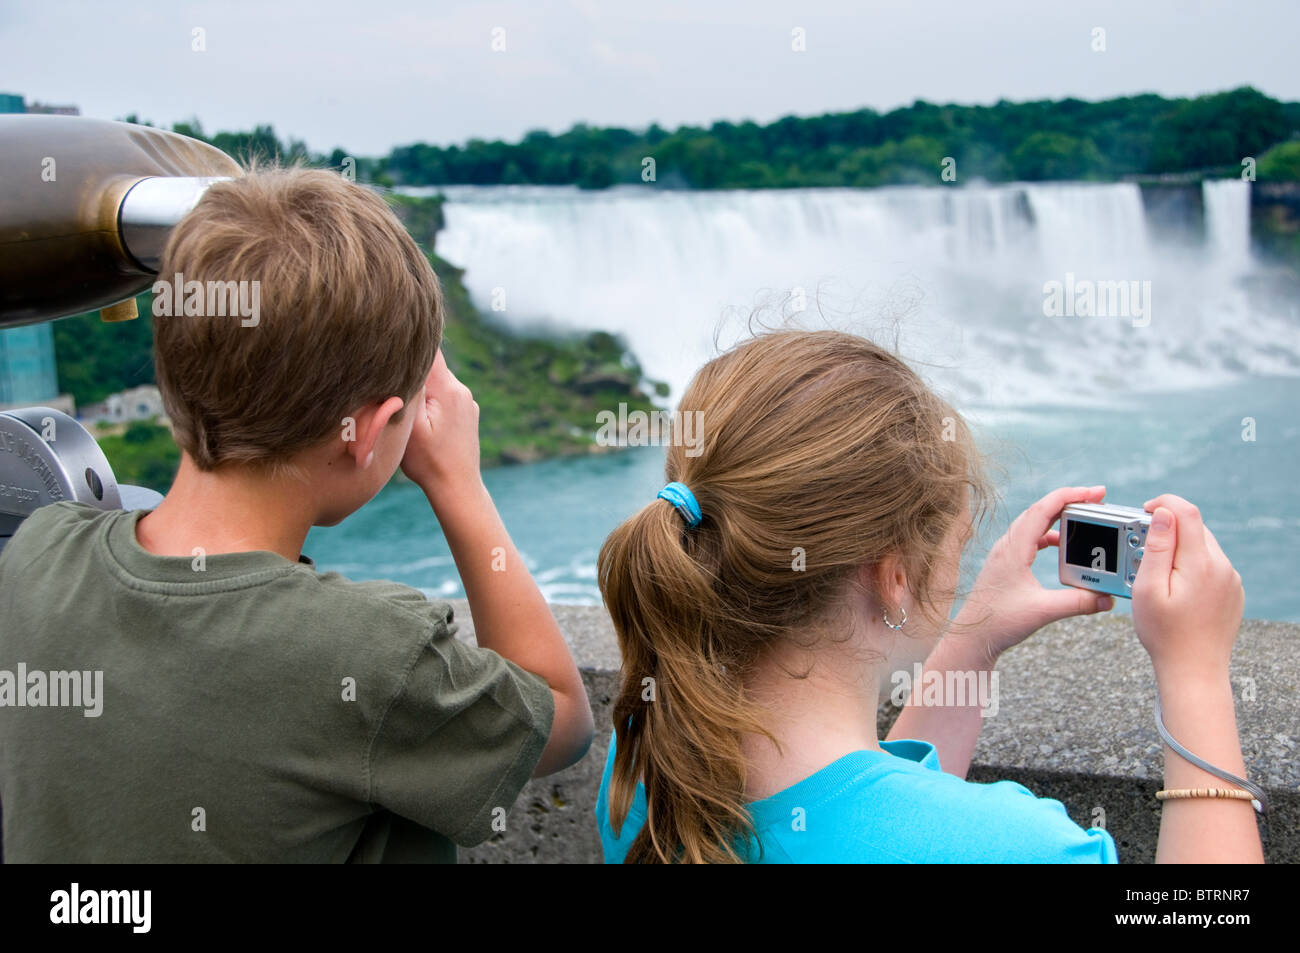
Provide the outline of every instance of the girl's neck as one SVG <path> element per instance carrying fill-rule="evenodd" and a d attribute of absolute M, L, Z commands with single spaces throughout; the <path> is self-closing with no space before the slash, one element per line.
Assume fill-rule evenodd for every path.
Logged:
<path fill-rule="evenodd" d="M 748 764 L 745 800 L 758 801 L 784 790 L 854 751 L 880 749 L 876 727 L 879 692 L 878 673 L 856 638 L 848 641 L 819 640 L 811 650 L 790 646 L 773 653 L 759 665 L 747 681 L 751 699 L 763 709 L 763 722 L 781 743 L 780 751 L 762 734 L 742 737 L 742 745 Z"/>

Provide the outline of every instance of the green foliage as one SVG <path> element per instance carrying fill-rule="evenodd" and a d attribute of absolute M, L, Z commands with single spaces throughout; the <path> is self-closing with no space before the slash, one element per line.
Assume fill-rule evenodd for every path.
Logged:
<path fill-rule="evenodd" d="M 122 434 L 96 437 L 109 462 L 118 482 L 144 486 L 165 493 L 169 488 L 179 465 L 180 454 L 167 427 L 152 422 L 136 421 L 129 424 Z"/>
<path fill-rule="evenodd" d="M 922 101 L 882 114 L 870 109 L 803 118 L 785 117 L 763 126 L 750 121 L 716 122 L 707 128 L 686 126 L 670 132 L 655 125 L 641 132 L 579 125 L 560 135 L 532 131 L 517 143 L 473 140 L 463 146 L 437 147 L 421 143 L 395 148 L 388 157 L 359 162 L 359 173 L 376 181 L 411 185 L 528 183 L 602 188 L 610 184 L 639 184 L 643 157 L 654 156 L 660 186 L 709 189 L 938 183 L 943 157 L 955 158 L 960 180 L 1099 178 L 1226 167 L 1286 139 L 1300 127 L 1300 103 L 1280 103 L 1251 88 L 1244 88 L 1189 100 L 1147 94 L 1092 103 L 1076 99 L 1014 103 L 1002 101 L 990 106 L 938 105 Z"/>
<path fill-rule="evenodd" d="M 1033 181 L 1094 178 L 1102 172 L 1104 165 L 1103 157 L 1090 139 L 1079 139 L 1062 133 L 1039 132 L 1029 135 L 1012 155 L 1010 164 L 1016 179 Z"/>
<path fill-rule="evenodd" d="M 136 302 L 141 317 L 132 321 L 105 324 L 95 312 L 61 319 L 52 323 L 59 389 L 72 394 L 78 406 L 102 400 L 110 394 L 125 389 L 154 382 L 152 322 L 150 318 L 152 295 L 146 292 L 137 297 Z"/>
<path fill-rule="evenodd" d="M 853 149 L 842 153 L 843 157 L 836 164 L 832 178 L 839 178 L 844 186 L 869 187 L 904 184 L 933 184 L 937 182 L 942 161 L 945 156 L 944 144 L 936 138 L 922 135 L 911 135 L 901 141 L 889 141 L 877 146 Z M 816 184 L 817 174 L 809 172 L 804 178 L 805 184 Z"/>
<path fill-rule="evenodd" d="M 271 125 L 258 125 L 252 131 L 238 132 L 219 132 L 211 136 L 206 135 L 199 120 L 193 119 L 172 124 L 170 131 L 214 145 L 241 163 L 256 162 L 262 164 L 273 161 L 314 165 L 340 165 L 344 155 L 341 149 L 337 149 L 329 156 L 313 155 L 302 140 L 290 139 L 282 144 Z M 126 117 L 123 121 L 141 123 L 134 113 Z M 338 161 L 331 161 L 337 155 Z"/>
<path fill-rule="evenodd" d="M 751 121 L 713 123 L 708 128 L 684 126 L 670 132 L 655 124 L 642 131 L 576 125 L 565 133 L 529 132 L 517 143 L 476 139 L 446 148 L 420 143 L 396 147 L 384 158 L 355 157 L 358 180 L 380 185 L 509 184 L 576 185 L 587 190 L 641 182 L 642 159 L 654 156 L 659 186 L 707 189 L 938 183 L 944 156 L 956 159 L 959 180 L 1097 178 L 1238 168 L 1242 157 L 1257 156 L 1300 131 L 1300 103 L 1279 103 L 1249 86 L 1193 99 L 1167 99 L 1152 93 L 1091 103 L 1076 99 L 969 106 L 921 102 L 882 114 L 870 109 L 802 118 L 788 116 L 763 126 Z M 349 154 L 341 148 L 313 156 L 299 140 L 279 141 L 270 125 L 206 136 L 196 119 L 173 125 L 173 130 L 212 143 L 240 159 L 277 157 L 337 168 Z"/>
<path fill-rule="evenodd" d="M 614 183 L 614 173 L 608 161 L 599 157 L 587 157 L 582 160 L 577 185 L 583 189 L 606 189 Z M 511 160 L 507 165 L 507 170 L 515 172 L 515 178 L 507 184 L 516 184 L 527 181 L 515 163 Z"/>
<path fill-rule="evenodd" d="M 398 215 L 410 235 L 423 248 L 430 249 L 434 247 L 436 235 L 444 226 L 443 202 L 440 196 L 430 199 L 406 196 L 394 193 L 384 197 Z"/>
<path fill-rule="evenodd" d="M 1266 256 L 1295 268 L 1300 274 L 1300 218 L 1291 202 L 1279 201 L 1256 209 L 1252 219 L 1252 238 L 1256 245 Z M 1256 172 L 1259 183 L 1300 183 L 1300 138 L 1276 145 L 1259 157 Z"/>
<path fill-rule="evenodd" d="M 1208 169 L 1229 166 L 1239 167 L 1242 158 L 1259 155 L 1273 144 L 1288 137 L 1292 131 L 1282 104 L 1249 87 L 1244 87 L 1233 91 L 1180 101 L 1157 122 L 1153 138 L 1150 171 L 1161 172 Z"/>
<path fill-rule="evenodd" d="M 1300 181 L 1300 139 L 1276 145 L 1259 157 L 1257 169 L 1257 178 L 1263 182 L 1284 181 Z"/>
<path fill-rule="evenodd" d="M 131 445 L 149 444 L 154 438 L 155 426 L 142 421 L 132 421 L 127 427 L 122 436 L 125 443 Z"/>

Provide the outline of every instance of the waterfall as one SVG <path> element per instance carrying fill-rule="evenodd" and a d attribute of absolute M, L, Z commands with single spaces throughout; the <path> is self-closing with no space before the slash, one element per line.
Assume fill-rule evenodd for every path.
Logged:
<path fill-rule="evenodd" d="M 479 307 L 512 325 L 609 330 L 623 335 L 650 377 L 669 381 L 675 398 L 702 362 L 744 334 L 751 310 L 765 305 L 768 325 L 795 311 L 802 327 L 841 327 L 897 343 L 946 394 L 964 404 L 1011 406 L 1113 401 L 1141 391 L 1206 386 L 1248 374 L 1300 374 L 1300 349 L 1293 306 L 1248 301 L 1234 283 L 1251 265 L 1248 243 L 1248 192 L 1236 181 L 1205 184 L 1206 245 L 1162 244 L 1148 232 L 1139 188 L 1132 184 L 1051 184 L 916 188 L 687 192 L 628 187 L 597 192 L 535 187 L 449 188 L 438 252 L 466 270 L 466 284 Z M 1071 301 L 1065 311 L 1050 304 L 1058 286 Z M 1088 311 L 1086 288 L 1103 304 Z"/>
<path fill-rule="evenodd" d="M 1229 272 L 1236 273 L 1246 270 L 1250 260 L 1250 184 L 1242 179 L 1204 180 L 1202 187 L 1207 245 L 1213 252 L 1217 264 Z"/>

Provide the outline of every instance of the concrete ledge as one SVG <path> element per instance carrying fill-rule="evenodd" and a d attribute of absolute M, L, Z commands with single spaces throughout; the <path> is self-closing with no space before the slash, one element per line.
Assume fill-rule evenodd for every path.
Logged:
<path fill-rule="evenodd" d="M 1135 636 L 1129 616 L 1072 618 L 1049 626 L 1004 656 L 999 666 L 998 713 L 986 719 L 968 778 L 973 781 L 1015 780 L 1040 796 L 1059 799 L 1077 824 L 1106 827 L 1116 841 L 1121 862 L 1153 862 L 1161 810 L 1154 796 L 1162 779 L 1161 744 L 1154 723 L 1155 682 L 1148 659 Z M 619 655 L 611 623 L 601 608 L 559 605 L 551 607 L 580 665 L 598 726 L 592 750 L 582 762 L 558 774 L 529 782 L 507 818 L 507 831 L 460 855 L 469 863 L 598 863 L 602 859 L 593 810 L 612 726 L 611 704 L 617 685 Z M 1300 863 L 1300 760 L 1296 742 L 1300 719 L 1300 625 L 1246 619 L 1238 637 L 1231 672 L 1243 751 L 1251 779 L 1266 787 L 1272 811 L 1261 824 L 1266 858 L 1273 863 Z M 472 621 L 466 601 L 453 601 L 461 639 L 472 639 Z M 883 738 L 898 710 L 885 703 L 877 716 Z"/>

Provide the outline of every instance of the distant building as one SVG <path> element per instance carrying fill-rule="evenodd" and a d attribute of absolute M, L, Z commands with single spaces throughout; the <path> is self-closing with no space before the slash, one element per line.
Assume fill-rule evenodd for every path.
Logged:
<path fill-rule="evenodd" d="M 23 113 L 74 116 L 80 116 L 79 107 L 72 105 L 61 105 L 45 104 L 35 101 L 26 105 L 24 95 L 9 93 L 0 93 L 0 114 L 7 113 Z"/>
<path fill-rule="evenodd" d="M 53 341 L 53 332 L 49 322 L 0 330 L 0 405 L 9 406 L 51 405 L 59 396 Z"/>
<path fill-rule="evenodd" d="M 148 420 L 155 417 L 161 418 L 160 422 L 166 421 L 165 412 L 158 387 L 151 385 L 140 385 L 108 396 L 104 401 L 86 405 L 82 408 L 80 418 L 83 422 L 92 423 L 98 422 L 119 423 L 140 420 Z"/>
<path fill-rule="evenodd" d="M 44 104 L 37 102 L 33 102 L 27 106 L 26 112 L 30 114 L 44 114 L 53 115 L 76 116 L 80 115 L 79 107 L 71 105 L 60 105 Z"/>

